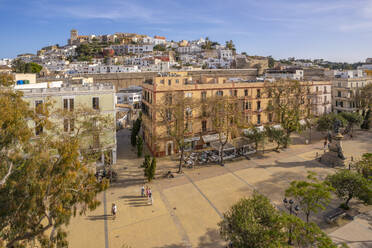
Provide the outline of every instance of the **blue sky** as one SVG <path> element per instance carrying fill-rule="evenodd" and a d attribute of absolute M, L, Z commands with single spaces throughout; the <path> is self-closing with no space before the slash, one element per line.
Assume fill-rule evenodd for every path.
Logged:
<path fill-rule="evenodd" d="M 297 58 L 323 58 L 335 61 L 345 61 L 352 62 L 361 61 L 368 57 L 372 57 L 372 0 L 216 0 L 212 1 L 202 0 L 0 0 L 0 57 L 13 57 L 20 53 L 33 52 L 44 46 L 57 43 L 61 45 L 66 44 L 71 28 L 78 29 L 80 34 L 107 34 L 117 32 L 132 32 L 151 35 L 165 35 L 169 40 L 196 39 L 207 36 L 211 39 L 221 42 L 232 39 L 240 52 L 245 51 L 251 55 L 271 55 L 277 58 L 287 58 L 293 56 Z"/>

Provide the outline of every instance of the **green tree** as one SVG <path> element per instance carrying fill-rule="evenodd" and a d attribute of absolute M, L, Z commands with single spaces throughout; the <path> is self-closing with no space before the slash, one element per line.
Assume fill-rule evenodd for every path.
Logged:
<path fill-rule="evenodd" d="M 309 172 L 306 181 L 293 181 L 290 183 L 290 187 L 286 189 L 285 193 L 286 197 L 293 197 L 300 207 L 300 211 L 302 211 L 306 216 L 306 222 L 309 223 L 309 218 L 311 213 L 317 213 L 320 209 L 324 210 L 329 203 L 331 199 L 331 193 L 334 189 L 325 182 L 321 182 L 315 177 L 316 173 Z"/>
<path fill-rule="evenodd" d="M 317 119 L 316 126 L 317 131 L 324 132 L 329 132 L 333 131 L 334 127 L 334 124 L 336 120 L 340 121 L 343 126 L 345 125 L 345 119 L 340 116 L 333 113 L 328 113 L 330 114 L 325 114 L 321 116 Z"/>
<path fill-rule="evenodd" d="M 370 181 L 366 179 L 360 174 L 356 172 L 349 170 L 342 169 L 336 173 L 327 177 L 327 180 L 333 188 L 335 188 L 337 196 L 345 201 L 344 205 L 343 203 L 344 208 L 349 208 L 349 201 L 354 198 L 364 201 L 366 203 L 371 204 L 372 192 L 372 186 Z"/>
<path fill-rule="evenodd" d="M 231 207 L 227 212 L 223 214 L 223 220 L 218 224 L 220 228 L 220 234 L 226 241 L 230 241 L 233 247 L 250 247 L 255 248 L 280 247 L 285 241 L 286 234 L 283 231 L 284 225 L 281 219 L 281 215 L 272 205 L 268 199 L 264 196 L 254 192 L 253 196 L 249 199 L 242 199 Z"/>
<path fill-rule="evenodd" d="M 370 122 L 371 120 L 371 116 L 370 116 L 372 109 L 372 84 L 367 84 L 367 85 L 355 91 L 355 93 L 353 96 L 355 104 L 356 102 L 356 106 L 361 112 L 361 113 L 363 120 L 361 127 L 361 128 L 365 129 L 369 129 Z"/>
<path fill-rule="evenodd" d="M 99 134 L 106 128 L 111 128 L 106 123 L 113 123 L 112 119 L 105 122 L 105 118 L 98 113 L 94 115 L 100 121 L 93 131 L 91 118 L 94 113 L 81 109 L 75 109 L 73 113 L 68 114 L 61 111 L 51 112 L 50 103 L 40 104 L 35 110 L 30 108 L 22 98 L 22 93 L 14 91 L 7 87 L 9 80 L 0 76 L 0 137 L 0 178 L 2 182 L 0 186 L 0 238 L 6 247 L 29 247 L 32 242 L 36 241 L 40 247 L 67 247 L 67 242 L 64 227 L 68 225 L 72 217 L 77 214 L 83 214 L 88 210 L 94 210 L 99 203 L 95 196 L 107 187 L 106 179 L 103 183 L 98 183 L 91 168 L 99 156 L 91 149 L 87 149 L 85 141 L 92 132 Z M 68 134 L 64 132 L 61 124 L 56 121 L 62 115 L 67 118 L 75 115 L 75 131 Z M 43 127 L 43 132 L 35 136 L 34 124 Z M 96 151 L 100 154 L 101 148 L 97 147 Z M 53 114 L 53 123 L 50 118 Z"/>
<path fill-rule="evenodd" d="M 212 128 L 218 135 L 219 146 L 220 163 L 223 164 L 223 154 L 224 148 L 228 142 L 230 140 L 234 139 L 240 135 L 240 129 L 242 126 L 242 118 L 241 109 L 239 109 L 239 105 L 235 97 L 214 96 L 209 98 L 208 101 L 209 110 Z"/>
<path fill-rule="evenodd" d="M 261 131 L 254 127 L 250 127 L 245 133 L 244 131 L 244 136 L 251 140 L 255 145 L 255 150 L 258 151 L 259 144 L 262 144 L 267 135 L 265 131 Z"/>
<path fill-rule="evenodd" d="M 150 163 L 150 155 L 145 155 L 144 161 L 141 166 L 143 168 L 147 168 Z M 146 177 L 146 172 L 145 175 Z"/>
<path fill-rule="evenodd" d="M 234 51 L 236 50 L 235 45 L 231 39 L 230 41 L 226 41 L 225 44 L 226 44 L 226 48 L 227 48 Z"/>
<path fill-rule="evenodd" d="M 131 131 L 131 145 L 134 146 L 137 144 L 137 136 L 140 130 L 142 121 L 141 115 L 140 117 L 138 117 L 134 123 L 132 128 Z"/>
<path fill-rule="evenodd" d="M 143 163 L 142 166 L 144 169 L 144 175 L 147 179 L 149 176 L 149 169 L 151 165 L 150 163 L 151 159 L 149 155 L 146 155 Z"/>
<path fill-rule="evenodd" d="M 286 138 L 287 140 L 287 137 L 284 132 L 283 129 L 279 128 L 275 128 L 270 126 L 265 126 L 265 132 L 268 138 L 276 143 L 277 145 L 275 149 L 277 151 L 279 150 L 281 145 L 285 145 L 287 143 Z"/>
<path fill-rule="evenodd" d="M 155 45 L 153 48 L 154 51 L 166 51 L 166 47 L 163 45 L 157 44 L 159 45 Z"/>
<path fill-rule="evenodd" d="M 287 230 L 291 230 L 290 236 L 293 246 L 289 246 L 291 247 L 306 248 L 310 247 L 327 248 L 335 248 L 340 247 L 333 242 L 315 223 L 306 223 L 296 216 L 292 215 L 284 214 L 283 216 L 285 225 Z M 345 244 L 343 247 L 347 247 Z"/>
<path fill-rule="evenodd" d="M 178 173 L 182 173 L 182 168 L 183 166 L 185 149 L 190 147 L 190 143 L 184 140 L 189 137 L 193 137 L 194 132 L 192 128 L 193 115 L 194 109 L 198 106 L 196 102 L 190 97 L 185 97 L 184 92 L 177 92 L 175 93 L 170 93 L 164 96 L 162 100 L 162 104 L 158 104 L 155 108 L 160 117 L 160 121 L 167 127 L 167 134 L 176 144 L 180 154 L 179 163 Z"/>
<path fill-rule="evenodd" d="M 347 124 L 344 133 L 345 134 L 349 133 L 351 136 L 353 133 L 353 127 L 356 125 L 360 125 L 363 120 L 362 116 L 359 113 L 355 112 L 342 112 L 339 114 L 341 118 L 343 118 L 346 122 Z"/>
<path fill-rule="evenodd" d="M 289 145 L 291 133 L 296 132 L 302 131 L 300 121 L 302 117 L 302 112 L 308 112 L 311 108 L 310 104 L 306 96 L 305 88 L 297 81 L 285 81 L 283 80 L 265 84 L 266 90 L 268 95 L 272 97 L 273 101 L 272 105 L 274 110 L 274 119 L 276 119 L 276 122 L 280 124 L 284 131 L 287 137 L 284 146 L 285 148 Z"/>
<path fill-rule="evenodd" d="M 27 63 L 19 59 L 16 59 L 12 64 L 13 70 L 17 73 L 38 73 L 42 70 L 42 66 L 36 63 L 32 62 Z"/>
<path fill-rule="evenodd" d="M 141 136 L 137 136 L 137 145 L 136 143 L 137 149 L 137 156 L 140 157 L 142 156 L 143 150 L 143 140 Z"/>
<path fill-rule="evenodd" d="M 156 168 L 156 158 L 153 158 L 150 166 L 148 166 L 148 172 L 145 174 L 147 174 L 147 178 L 149 182 L 153 180 L 155 178 Z"/>
<path fill-rule="evenodd" d="M 268 58 L 268 64 L 269 68 L 274 68 L 275 62 L 275 61 L 270 55 Z"/>
<path fill-rule="evenodd" d="M 299 218 L 279 211 L 270 203 L 269 199 L 264 196 L 254 192 L 252 197 L 248 199 L 242 199 L 231 207 L 223 216 L 223 220 L 219 224 L 221 236 L 233 246 L 231 247 L 243 248 L 250 247 L 250 248 L 283 247 L 292 247 L 305 248 L 310 247 L 333 248 L 337 247 L 327 235 L 314 223 L 306 223 Z"/>
<path fill-rule="evenodd" d="M 366 153 L 362 155 L 362 159 L 357 162 L 356 162 L 355 166 L 354 166 L 358 173 L 362 174 L 366 179 L 370 179 L 372 176 L 372 153 Z"/>

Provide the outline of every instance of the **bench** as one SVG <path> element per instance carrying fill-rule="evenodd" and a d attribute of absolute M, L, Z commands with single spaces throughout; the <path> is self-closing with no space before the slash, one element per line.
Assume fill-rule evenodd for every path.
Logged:
<path fill-rule="evenodd" d="M 324 215 L 324 220 L 329 224 L 333 223 L 338 219 L 346 215 L 346 211 L 340 208 L 337 208 L 333 210 Z"/>

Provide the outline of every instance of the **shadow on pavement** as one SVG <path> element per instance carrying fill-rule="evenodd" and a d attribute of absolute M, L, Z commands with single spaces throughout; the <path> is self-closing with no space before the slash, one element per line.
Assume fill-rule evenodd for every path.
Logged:
<path fill-rule="evenodd" d="M 85 218 L 92 221 L 101 220 L 107 220 L 112 218 L 112 215 L 105 214 L 107 215 L 96 215 L 94 216 L 90 215 L 92 216 L 88 216 Z"/>

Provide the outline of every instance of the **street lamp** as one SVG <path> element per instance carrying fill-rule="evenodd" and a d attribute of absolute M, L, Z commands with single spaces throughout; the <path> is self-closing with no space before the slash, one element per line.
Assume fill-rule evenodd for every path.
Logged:
<path fill-rule="evenodd" d="M 291 199 L 284 198 L 283 201 L 285 208 L 289 210 L 290 215 L 292 215 L 292 214 L 297 216 L 298 213 L 300 209 L 298 205 L 292 206 L 294 205 L 294 201 Z M 292 225 L 290 225 L 289 230 L 289 235 L 288 244 L 291 245 L 292 245 Z"/>

